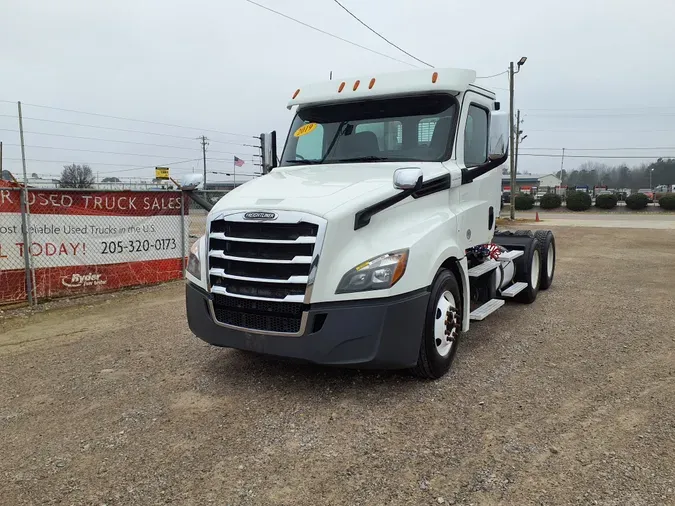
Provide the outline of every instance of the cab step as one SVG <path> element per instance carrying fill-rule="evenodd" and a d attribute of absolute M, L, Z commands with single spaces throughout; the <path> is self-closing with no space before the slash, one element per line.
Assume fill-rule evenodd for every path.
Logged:
<path fill-rule="evenodd" d="M 488 316 L 496 311 L 504 305 L 505 301 L 502 299 L 492 299 L 476 309 L 470 313 L 470 320 L 474 320 L 479 321 L 484 320 Z"/>
<path fill-rule="evenodd" d="M 480 264 L 470 269 L 469 269 L 468 273 L 470 277 L 478 277 L 491 271 L 495 269 L 500 265 L 498 262 L 493 262 L 487 261 Z"/>
<path fill-rule="evenodd" d="M 500 254 L 499 259 L 501 261 L 511 261 L 523 255 L 525 253 L 521 250 L 510 250 Z"/>
<path fill-rule="evenodd" d="M 514 297 L 528 286 L 528 284 L 524 282 L 517 282 L 512 285 L 506 289 L 501 292 L 501 296 L 510 298 Z"/>

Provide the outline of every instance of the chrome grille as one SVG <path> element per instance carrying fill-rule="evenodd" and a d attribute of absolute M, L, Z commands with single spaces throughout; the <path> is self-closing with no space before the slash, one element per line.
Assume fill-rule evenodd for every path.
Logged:
<path fill-rule="evenodd" d="M 210 222 L 208 235 L 209 265 L 209 287 L 214 296 L 212 304 L 214 318 L 222 325 L 269 333 L 298 334 L 303 331 L 304 311 L 297 311 L 309 301 L 309 291 L 317 264 L 325 230 L 325 221 L 314 216 L 295 212 L 278 212 L 273 220 L 244 219 L 245 211 L 222 216 Z"/>

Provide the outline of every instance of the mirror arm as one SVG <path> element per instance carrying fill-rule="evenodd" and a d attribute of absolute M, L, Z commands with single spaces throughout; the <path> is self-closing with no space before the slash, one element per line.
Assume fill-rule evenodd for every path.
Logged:
<path fill-rule="evenodd" d="M 211 211 L 213 204 L 212 204 L 194 192 L 194 190 L 182 190 L 184 194 L 185 194 L 196 203 L 201 207 L 207 211 Z"/>
<path fill-rule="evenodd" d="M 417 181 L 415 187 L 407 190 L 403 190 L 395 195 L 361 210 L 356 213 L 354 223 L 354 230 L 357 230 L 368 225 L 372 216 L 394 205 L 417 192 L 422 188 L 423 178 L 421 175 Z"/>
<path fill-rule="evenodd" d="M 491 160 L 483 164 L 473 168 L 468 169 L 466 168 L 462 169 L 462 177 L 461 184 L 464 185 L 473 182 L 477 178 L 498 167 L 507 161 L 509 155 L 507 150 L 505 154 L 494 160 Z"/>

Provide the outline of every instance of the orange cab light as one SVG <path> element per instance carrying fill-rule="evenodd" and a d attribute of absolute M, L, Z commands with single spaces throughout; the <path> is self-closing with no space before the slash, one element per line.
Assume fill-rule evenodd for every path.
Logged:
<path fill-rule="evenodd" d="M 356 91 L 360 84 L 360 80 L 358 80 L 354 83 L 353 90 L 354 91 Z"/>
<path fill-rule="evenodd" d="M 435 71 L 432 75 L 432 83 L 436 84 L 438 77 L 438 73 L 436 72 Z"/>
<path fill-rule="evenodd" d="M 299 89 L 297 89 L 293 95 L 293 97 L 291 98 L 295 99 L 299 94 L 301 90 Z"/>
<path fill-rule="evenodd" d="M 374 85 L 376 80 L 374 79 L 376 78 L 372 78 L 369 84 L 369 89 L 372 89 Z"/>
<path fill-rule="evenodd" d="M 344 82 L 342 82 L 339 87 L 338 89 L 338 93 L 341 93 L 342 92 L 344 88 L 346 83 Z"/>
<path fill-rule="evenodd" d="M 402 277 L 405 272 L 408 258 L 408 254 L 404 253 L 398 263 L 395 269 L 393 276 L 392 282 L 392 286 Z"/>

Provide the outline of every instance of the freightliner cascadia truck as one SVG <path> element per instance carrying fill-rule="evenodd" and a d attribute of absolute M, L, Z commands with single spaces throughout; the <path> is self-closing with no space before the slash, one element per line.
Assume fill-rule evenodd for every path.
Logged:
<path fill-rule="evenodd" d="M 508 158 L 509 133 L 508 116 L 502 112 L 493 92 L 476 84 L 476 72 L 464 69 L 431 69 L 334 80 L 302 87 L 293 92 L 287 108 L 296 109 L 278 166 L 227 193 L 208 213 L 205 233 L 190 249 L 186 277 L 186 304 L 189 327 L 196 336 L 211 344 L 326 365 L 383 369 L 408 368 L 422 377 L 436 379 L 448 373 L 462 335 L 468 331 L 472 321 L 481 321 L 511 300 L 529 304 L 553 282 L 556 258 L 555 241 L 551 231 L 496 231 L 501 195 L 501 167 Z"/>

